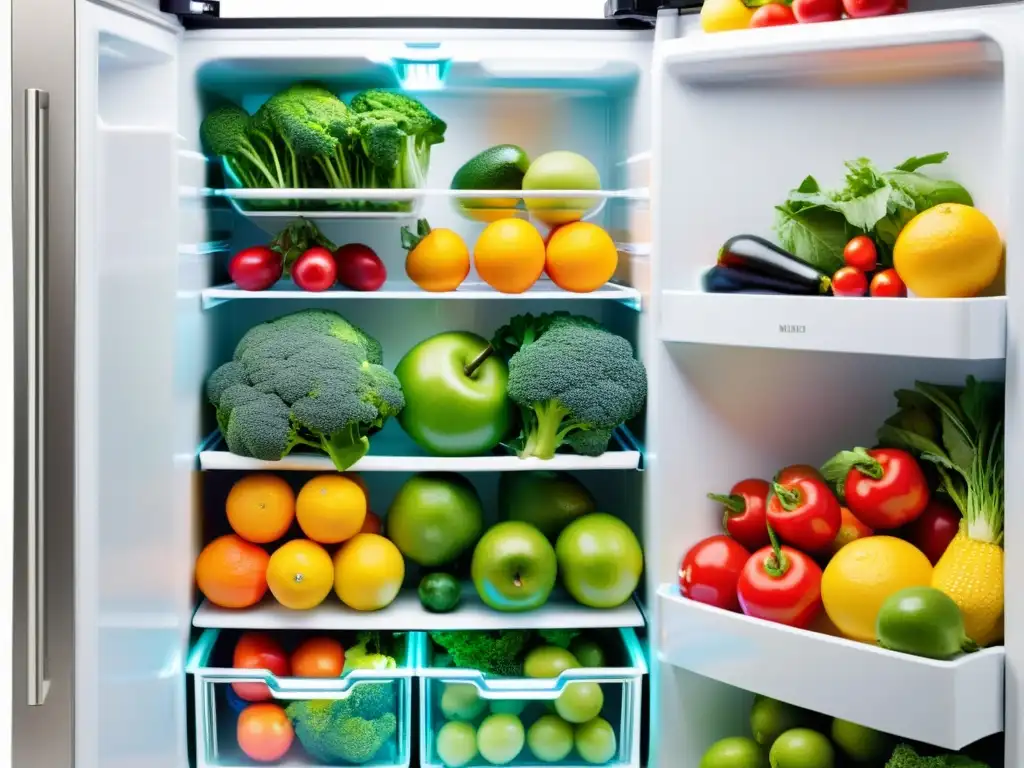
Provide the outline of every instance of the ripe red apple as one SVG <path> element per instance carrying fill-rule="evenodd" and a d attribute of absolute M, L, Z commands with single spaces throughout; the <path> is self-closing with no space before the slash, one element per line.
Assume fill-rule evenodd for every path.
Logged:
<path fill-rule="evenodd" d="M 307 250 L 297 259 L 291 269 L 291 274 L 294 281 L 301 289 L 312 292 L 321 292 L 329 289 L 335 284 L 337 276 L 337 268 L 332 254 L 328 249 L 318 246 Z"/>
<path fill-rule="evenodd" d="M 243 250 L 234 255 L 229 264 L 228 272 L 232 280 L 240 289 L 248 291 L 263 291 L 270 287 L 281 277 L 283 270 L 283 260 L 280 254 L 265 246 L 254 246 Z"/>
<path fill-rule="evenodd" d="M 797 23 L 793 10 L 789 6 L 778 3 L 771 3 L 757 9 L 750 20 L 749 27 L 754 28 L 795 24 Z"/>
<path fill-rule="evenodd" d="M 338 281 L 346 287 L 353 290 L 370 292 L 378 290 L 386 281 L 387 273 L 384 264 L 374 251 L 366 245 L 358 243 L 351 243 L 338 248 L 333 255 L 336 264 Z"/>
<path fill-rule="evenodd" d="M 843 5 L 848 16 L 852 18 L 862 18 L 882 16 L 891 14 L 896 3 L 895 0 L 843 0 Z"/>

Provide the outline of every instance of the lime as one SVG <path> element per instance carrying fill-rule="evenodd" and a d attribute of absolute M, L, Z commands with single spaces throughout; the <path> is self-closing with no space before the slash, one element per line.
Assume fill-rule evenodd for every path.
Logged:
<path fill-rule="evenodd" d="M 721 740 L 712 745 L 702 758 L 698 768 L 767 768 L 768 763 L 761 747 L 751 739 L 743 737 L 730 737 Z"/>
<path fill-rule="evenodd" d="M 818 732 L 804 728 L 796 728 L 785 732 L 777 738 L 771 748 L 769 755 L 770 768 L 835 768 L 835 752 L 829 740 Z"/>
<path fill-rule="evenodd" d="M 789 730 L 808 724 L 802 710 L 794 706 L 771 698 L 762 697 L 755 701 L 751 709 L 750 724 L 752 734 L 756 742 L 766 748 L 770 748 L 779 735 Z"/>
<path fill-rule="evenodd" d="M 834 742 L 845 755 L 856 762 L 882 762 L 891 754 L 892 746 L 891 740 L 886 734 L 858 724 L 837 718 L 832 721 L 831 735 Z"/>
<path fill-rule="evenodd" d="M 443 573 L 433 573 L 424 576 L 419 585 L 418 594 L 422 605 L 427 611 L 437 613 L 446 613 L 455 610 L 461 600 L 461 586 L 458 580 L 449 574 Z"/>

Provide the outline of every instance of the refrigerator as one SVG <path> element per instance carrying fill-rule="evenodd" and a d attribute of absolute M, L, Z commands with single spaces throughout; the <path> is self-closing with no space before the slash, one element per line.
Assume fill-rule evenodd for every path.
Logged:
<path fill-rule="evenodd" d="M 939 663 L 708 608 L 679 596 L 680 558 L 694 543 L 721 530 L 720 510 L 705 496 L 791 463 L 820 463 L 840 447 L 864 444 L 893 408 L 892 392 L 917 380 L 957 384 L 969 374 L 1006 381 L 1006 461 L 1019 464 L 1024 417 L 1015 400 L 1019 372 L 1015 248 L 1024 188 L 1024 14 L 1018 4 L 934 9 L 881 18 L 704 35 L 693 4 L 636 0 L 480 4 L 295 0 L 18 0 L 12 3 L 16 450 L 13 666 L 13 764 L 19 768 L 234 768 L 256 764 L 234 748 L 221 694 L 228 678 L 200 672 L 218 632 L 377 629 L 412 633 L 402 674 L 398 765 L 439 766 L 430 717 L 431 675 L 421 632 L 452 627 L 408 601 L 363 617 L 340 611 L 217 611 L 195 589 L 195 559 L 218 527 L 230 483 L 255 470 L 297 479 L 329 467 L 303 454 L 275 463 L 236 457 L 223 444 L 204 391 L 206 379 L 252 325 L 307 307 L 334 309 L 381 340 L 388 368 L 423 338 L 452 329 L 488 335 L 515 313 L 568 310 L 590 316 L 631 341 L 648 372 L 647 407 L 599 458 L 558 454 L 549 467 L 575 473 L 608 511 L 628 523 L 643 545 L 644 574 L 634 600 L 614 611 L 581 611 L 567 603 L 547 605 L 541 620 L 480 609 L 454 620 L 460 630 L 578 626 L 622 633 L 627 673 L 610 681 L 618 690 L 616 767 L 695 768 L 715 740 L 745 733 L 756 694 L 948 750 L 995 739 L 1006 766 L 1024 765 L 1020 684 L 1012 655 L 1024 636 L 1012 600 L 1006 602 L 1006 644 Z M 198 126 L 217 99 L 230 99 L 252 113 L 272 92 L 299 80 L 320 80 L 342 96 L 369 87 L 406 90 L 448 122 L 445 142 L 433 148 L 426 185 L 407 194 L 414 211 L 382 217 L 308 214 L 335 243 L 364 242 L 381 255 L 390 275 L 380 294 L 239 292 L 225 275 L 230 254 L 273 237 L 297 215 L 270 197 L 230 190 L 221 165 L 203 152 Z M 1005 289 L 982 299 L 863 302 L 703 293 L 700 280 L 726 238 L 745 231 L 770 237 L 773 209 L 806 174 L 837 175 L 845 160 L 869 156 L 888 167 L 909 156 L 948 150 L 943 172 L 965 184 L 1008 242 Z M 608 287 L 572 295 L 546 283 L 522 295 L 498 294 L 470 274 L 471 291 L 425 295 L 405 280 L 398 228 L 422 217 L 473 242 L 485 226 L 462 216 L 448 186 L 468 157 L 500 142 L 519 145 L 532 157 L 553 150 L 577 151 L 597 166 L 602 182 L 587 215 L 615 240 L 619 265 Z M 443 458 L 419 452 L 391 422 L 356 466 L 381 514 L 410 475 L 425 471 L 463 473 L 479 491 L 490 520 L 500 475 L 541 467 L 507 455 Z M 280 765 L 316 765 L 309 757 L 289 752 Z M 1019 527 L 1009 520 L 1004 541 L 1011 551 Z M 1021 498 L 1007 482 L 1007 510 Z M 1006 584 L 1023 573 L 1006 561 Z M 527 699 L 555 697 L 540 685 Z M 513 765 L 539 765 L 524 752 Z"/>

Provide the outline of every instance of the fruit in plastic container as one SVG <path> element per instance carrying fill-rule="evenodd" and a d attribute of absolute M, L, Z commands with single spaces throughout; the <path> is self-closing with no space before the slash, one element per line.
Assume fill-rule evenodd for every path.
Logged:
<path fill-rule="evenodd" d="M 531 650 L 524 660 L 523 670 L 526 677 L 533 678 L 556 678 L 567 669 L 580 668 L 580 663 L 568 650 L 555 646 L 541 646 Z"/>
<path fill-rule="evenodd" d="M 605 230 L 592 223 L 580 221 L 568 224 L 557 229 L 549 239 L 546 250 L 545 272 L 558 287 L 571 292 L 588 293 L 601 288 L 614 274 L 618 264 L 618 252 L 615 243 Z"/>
<path fill-rule="evenodd" d="M 367 496 L 363 487 L 350 476 L 335 473 L 317 476 L 306 482 L 299 493 L 296 502 L 296 519 L 304 534 L 312 540 L 325 545 L 338 544 L 351 538 L 361 530 L 365 520 L 368 507 Z"/>
<path fill-rule="evenodd" d="M 261 632 L 245 632 L 239 637 L 233 652 L 232 667 L 236 669 L 255 669 L 266 670 L 279 677 L 286 677 L 292 674 L 289 658 L 281 647 L 271 635 Z M 265 683 L 247 683 L 237 682 L 232 684 L 232 689 L 238 697 L 247 702 L 269 701 L 273 696 Z"/>
<path fill-rule="evenodd" d="M 547 714 L 537 719 L 527 732 L 527 744 L 532 754 L 540 761 L 552 763 L 559 762 L 565 759 L 573 749 L 574 743 L 574 731 L 572 726 L 557 715 Z"/>
<path fill-rule="evenodd" d="M 474 263 L 477 273 L 483 281 L 499 292 L 511 294 L 523 293 L 535 284 L 545 269 L 545 253 L 544 240 L 534 225 L 522 219 L 506 218 L 489 224 L 479 236 L 473 248 Z"/>
<path fill-rule="evenodd" d="M 525 744 L 525 730 L 519 718 L 514 715 L 504 714 L 492 714 L 483 720 L 477 731 L 477 745 L 480 755 L 491 764 L 502 765 L 510 763 L 518 757 Z"/>
<path fill-rule="evenodd" d="M 314 637 L 306 640 L 292 653 L 291 658 L 292 673 L 295 677 L 314 678 L 336 678 L 342 675 L 344 668 L 344 649 L 340 642 L 332 638 L 324 637 Z"/>
<path fill-rule="evenodd" d="M 490 701 L 490 711 L 495 714 L 510 714 L 520 716 L 526 708 L 527 702 L 522 700 L 500 699 L 494 699 Z"/>
<path fill-rule="evenodd" d="M 270 558 L 267 573 L 268 586 L 279 603 L 285 607 L 294 610 L 309 610 L 321 604 L 331 592 L 334 574 L 331 558 L 327 551 L 317 543 L 303 539 L 298 539 L 286 543 L 277 549 Z"/>
<path fill-rule="evenodd" d="M 197 586 L 206 598 L 219 607 L 236 609 L 252 607 L 263 598 L 267 590 L 267 568 L 271 557 L 260 547 L 247 541 L 236 535 L 226 535 L 213 540 L 201 552 L 197 559 L 195 571 Z"/>
<path fill-rule="evenodd" d="M 478 756 L 476 729 L 468 722 L 447 722 L 438 731 L 436 739 L 436 749 L 438 757 L 447 768 L 460 768 L 472 762 Z"/>
<path fill-rule="evenodd" d="M 567 151 L 552 151 L 537 157 L 531 164 L 523 180 L 523 190 L 599 190 L 601 186 L 600 173 L 590 160 L 578 153 Z M 539 198 L 525 197 L 524 202 L 533 217 L 549 225 L 564 224 L 580 220 L 598 201 L 594 198 Z"/>
<path fill-rule="evenodd" d="M 555 701 L 555 709 L 558 715 L 570 723 L 578 724 L 586 722 L 599 715 L 604 705 L 604 695 L 600 685 L 594 682 L 583 681 L 569 683 Z"/>
<path fill-rule="evenodd" d="M 617 741 L 614 729 L 608 721 L 598 716 L 591 720 L 576 727 L 574 736 L 574 740 L 577 751 L 584 761 L 593 764 L 601 764 L 609 762 L 615 755 L 617 750 Z"/>
<path fill-rule="evenodd" d="M 334 584 L 336 593 L 343 603 L 354 610 L 365 611 L 379 610 L 391 604 L 399 593 L 405 574 L 405 564 L 401 553 L 391 541 L 379 535 L 361 533 L 344 543 L 334 557 Z"/>
<path fill-rule="evenodd" d="M 466 721 L 473 721 L 487 709 L 487 701 L 481 697 L 477 687 L 468 683 L 445 683 L 440 700 L 441 710 L 447 720 Z"/>
<path fill-rule="evenodd" d="M 295 495 L 290 485 L 281 477 L 266 473 L 254 473 L 243 477 L 232 486 L 226 501 L 226 513 L 228 521 L 235 533 L 250 542 L 264 544 L 276 541 L 285 535 L 293 522 L 295 514 Z"/>
<path fill-rule="evenodd" d="M 270 763 L 278 761 L 288 752 L 294 740 L 293 728 L 282 707 L 274 703 L 258 703 L 248 706 L 239 716 L 236 729 L 238 746 L 247 757 L 259 763 Z"/>

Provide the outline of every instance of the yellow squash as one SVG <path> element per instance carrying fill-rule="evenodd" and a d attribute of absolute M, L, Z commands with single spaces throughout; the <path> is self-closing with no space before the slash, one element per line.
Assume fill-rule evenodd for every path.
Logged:
<path fill-rule="evenodd" d="M 981 647 L 988 646 L 1003 639 L 1004 588 L 1004 550 L 1000 544 L 970 538 L 966 523 L 961 523 L 960 530 L 934 568 L 931 585 L 945 593 L 956 602 L 963 616 L 966 634 Z"/>

